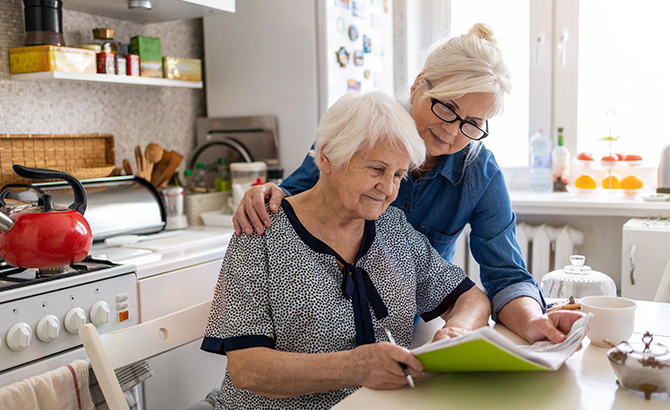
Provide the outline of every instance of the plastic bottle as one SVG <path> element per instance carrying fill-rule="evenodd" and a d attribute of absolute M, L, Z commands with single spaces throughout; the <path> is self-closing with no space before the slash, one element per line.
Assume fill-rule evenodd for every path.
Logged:
<path fill-rule="evenodd" d="M 530 139 L 530 189 L 535 192 L 550 192 L 552 189 L 552 171 L 551 156 L 553 143 L 551 137 L 544 133 L 543 129 L 539 129 Z"/>
<path fill-rule="evenodd" d="M 196 163 L 196 167 L 192 174 L 190 191 L 194 193 L 207 193 L 208 191 L 206 184 L 206 177 L 205 164 L 200 162 Z"/>
<path fill-rule="evenodd" d="M 186 193 L 190 193 L 191 192 L 192 180 L 192 170 L 190 169 L 185 169 L 183 174 L 182 183 Z"/>
<path fill-rule="evenodd" d="M 229 167 L 226 158 L 217 158 L 217 174 L 215 180 L 215 190 L 218 192 L 225 192 L 232 191 L 232 184 Z"/>

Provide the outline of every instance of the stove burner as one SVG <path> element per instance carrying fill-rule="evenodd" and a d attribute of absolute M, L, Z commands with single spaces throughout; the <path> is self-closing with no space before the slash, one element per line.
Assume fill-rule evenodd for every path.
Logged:
<path fill-rule="evenodd" d="M 0 292 L 16 288 L 58 279 L 83 274 L 113 267 L 118 265 L 109 261 L 92 258 L 88 255 L 87 258 L 80 262 L 72 265 L 52 268 L 31 269 L 15 268 L 8 265 L 4 267 L 0 267 Z"/>
<path fill-rule="evenodd" d="M 36 278 L 41 278 L 50 277 L 64 272 L 69 268 L 66 264 L 65 266 L 52 267 L 44 268 L 39 268 L 36 273 Z"/>

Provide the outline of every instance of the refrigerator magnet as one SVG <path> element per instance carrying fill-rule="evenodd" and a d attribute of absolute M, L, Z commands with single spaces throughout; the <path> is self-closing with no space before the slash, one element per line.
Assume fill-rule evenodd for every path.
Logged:
<path fill-rule="evenodd" d="M 340 66 L 340 67 L 344 67 L 348 64 L 349 60 L 349 54 L 344 47 L 340 47 L 338 51 L 336 53 L 337 61 Z"/>
<path fill-rule="evenodd" d="M 365 5 L 360 1 L 354 1 L 356 0 L 352 1 L 352 13 L 354 17 L 365 18 L 365 10 L 366 12 Z"/>
<path fill-rule="evenodd" d="M 353 24 L 349 26 L 348 33 L 349 37 L 351 41 L 356 41 L 359 37 L 359 33 L 358 28 L 354 25 Z"/>
<path fill-rule="evenodd" d="M 337 30 L 338 32 L 343 33 L 345 30 L 346 25 L 345 20 L 342 16 L 341 16 L 337 18 L 336 23 Z"/>
<path fill-rule="evenodd" d="M 348 90 L 355 91 L 360 91 L 361 87 L 361 82 L 356 80 L 350 79 L 347 82 L 348 86 Z"/>
<path fill-rule="evenodd" d="M 375 29 L 379 29 L 381 24 L 381 17 L 376 13 L 372 13 L 371 16 L 371 27 Z"/>
<path fill-rule="evenodd" d="M 338 8 L 339 7 L 346 9 L 349 9 L 350 7 L 350 0 L 335 0 L 335 4 Z"/>
<path fill-rule="evenodd" d="M 355 52 L 354 50 L 353 60 L 355 65 L 358 66 L 362 66 L 364 62 L 364 54 L 363 50 L 356 50 Z"/>
<path fill-rule="evenodd" d="M 366 53 L 371 53 L 372 47 L 372 41 L 371 37 L 365 34 L 363 36 L 363 51 Z"/>

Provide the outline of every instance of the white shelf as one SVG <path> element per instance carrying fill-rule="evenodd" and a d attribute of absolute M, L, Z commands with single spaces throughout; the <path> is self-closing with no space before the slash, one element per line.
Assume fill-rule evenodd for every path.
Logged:
<path fill-rule="evenodd" d="M 152 10 L 128 10 L 128 0 L 63 0 L 63 9 L 76 11 L 140 23 L 152 23 L 195 18 L 199 18 L 216 13 L 225 12 L 235 13 L 236 9 L 235 0 L 153 0 Z"/>
<path fill-rule="evenodd" d="M 16 81 L 41 80 L 63 80 L 86 81 L 111 83 L 173 87 L 194 88 L 202 89 L 203 87 L 203 81 L 186 81 L 157 78 L 118 75 L 62 72 L 56 71 L 49 71 L 45 72 L 41 72 L 18 74 L 11 74 L 11 80 Z"/>
<path fill-rule="evenodd" d="M 595 193 L 591 194 L 559 193 L 548 193 L 544 194 L 527 191 L 511 190 L 510 195 L 513 210 L 520 215 L 560 215 L 595 216 L 645 217 L 650 215 L 670 217 L 670 202 L 648 202 L 643 200 L 643 195 L 650 195 L 654 190 L 650 190 L 645 193 L 634 197 L 628 197 L 623 194 Z"/>

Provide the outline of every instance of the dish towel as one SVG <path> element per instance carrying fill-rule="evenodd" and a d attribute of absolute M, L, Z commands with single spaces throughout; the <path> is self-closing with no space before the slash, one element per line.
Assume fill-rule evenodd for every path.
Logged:
<path fill-rule="evenodd" d="M 139 384 L 154 374 L 147 361 L 142 361 L 115 370 L 115 373 L 130 409 L 131 410 L 141 410 L 139 395 Z M 92 399 L 95 410 L 108 410 L 108 407 L 98 382 L 92 369 L 90 369 L 89 384 L 90 395 Z"/>
<path fill-rule="evenodd" d="M 12 384 L 0 389 L 0 409 L 66 410 L 92 410 L 94 407 L 89 388 L 89 362 L 85 360 L 77 360 L 68 365 L 60 367 L 56 369 Z"/>

